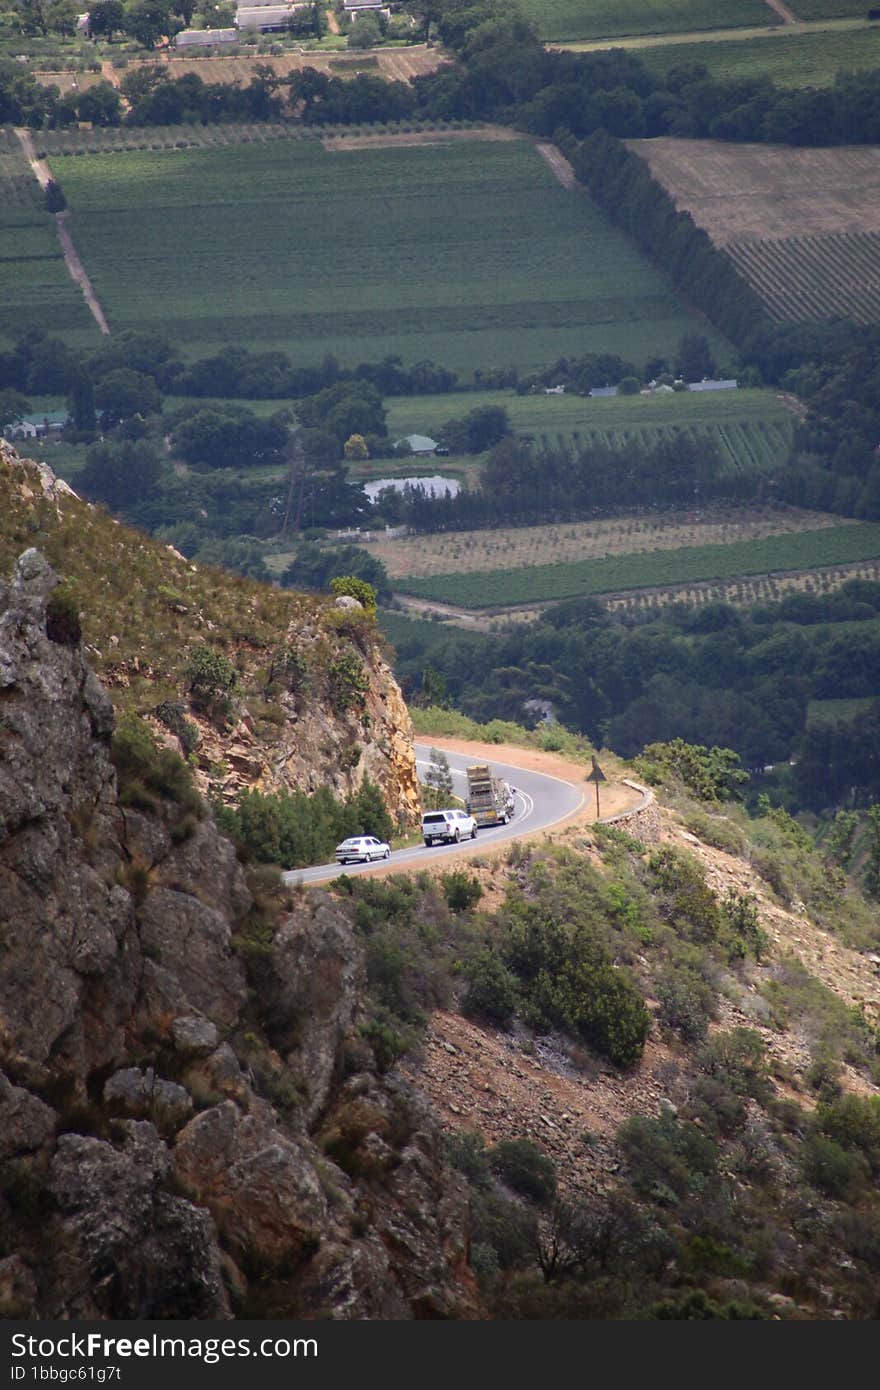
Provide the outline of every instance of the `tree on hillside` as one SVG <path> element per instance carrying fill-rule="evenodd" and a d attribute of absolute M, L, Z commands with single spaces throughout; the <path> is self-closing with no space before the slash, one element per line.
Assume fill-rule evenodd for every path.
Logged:
<path fill-rule="evenodd" d="M 148 499 L 156 492 L 161 472 L 161 463 L 154 449 L 144 441 L 127 441 L 121 444 L 105 442 L 94 445 L 86 454 L 86 465 L 77 477 L 77 488 L 90 500 L 104 502 L 113 512 L 124 512 L 126 508 Z"/>
<path fill-rule="evenodd" d="M 30 411 L 30 404 L 24 395 L 12 388 L 0 390 L 0 429 L 14 422 Z"/>
<path fill-rule="evenodd" d="M 99 381 L 95 389 L 95 401 L 102 414 L 105 427 L 114 425 L 119 421 L 136 415 L 145 416 L 161 411 L 161 398 L 153 378 L 142 373 L 126 368 L 120 368 L 110 372 Z"/>

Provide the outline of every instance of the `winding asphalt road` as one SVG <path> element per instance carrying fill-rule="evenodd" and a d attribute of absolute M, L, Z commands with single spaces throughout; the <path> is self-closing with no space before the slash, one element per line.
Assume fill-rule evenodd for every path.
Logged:
<path fill-rule="evenodd" d="M 391 863 L 402 868 L 417 869 L 449 856 L 468 857 L 487 847 L 491 848 L 526 833 L 547 829 L 577 811 L 583 803 L 588 790 L 585 783 L 579 784 L 492 760 L 493 771 L 515 789 L 515 815 L 508 825 L 481 829 L 476 839 L 459 846 L 416 846 L 392 852 Z M 335 864 L 287 871 L 282 877 L 289 884 L 312 884 L 328 880 L 342 873 L 354 875 L 375 870 L 376 866 L 350 865 L 344 868 Z M 464 798 L 466 786 L 465 768 L 474 761 L 474 757 L 447 751 L 456 794 Z M 442 749 L 442 741 L 431 744 L 415 743 L 418 770 L 423 776 L 430 764 L 431 747 Z"/>

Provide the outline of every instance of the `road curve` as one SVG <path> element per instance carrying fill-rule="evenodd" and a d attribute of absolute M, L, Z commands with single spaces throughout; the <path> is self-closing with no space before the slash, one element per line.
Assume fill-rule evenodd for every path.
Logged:
<path fill-rule="evenodd" d="M 475 841 L 459 846 L 415 846 L 393 852 L 391 861 L 396 868 L 417 870 L 451 856 L 458 858 L 467 857 L 525 834 L 547 829 L 577 812 L 585 801 L 588 786 L 492 759 L 491 765 L 495 773 L 515 788 L 515 816 L 508 825 L 481 829 Z M 284 872 L 285 883 L 309 885 L 325 881 L 344 873 L 355 875 L 370 871 L 377 866 L 352 865 L 342 868 L 335 863 Z M 464 797 L 466 784 L 465 768 L 477 759 L 472 756 L 445 749 L 457 795 Z M 418 742 L 415 746 L 417 763 L 421 776 L 428 770 L 431 748 L 443 749 L 443 740 L 436 740 L 429 744 Z"/>

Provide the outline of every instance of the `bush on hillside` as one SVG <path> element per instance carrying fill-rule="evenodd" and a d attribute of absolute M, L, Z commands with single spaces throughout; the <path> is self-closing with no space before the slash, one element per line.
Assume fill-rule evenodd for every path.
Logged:
<path fill-rule="evenodd" d="M 550 1158 L 528 1139 L 520 1138 L 502 1141 L 489 1150 L 488 1157 L 492 1169 L 507 1185 L 520 1195 L 540 1206 L 548 1206 L 555 1197 L 557 1184 L 555 1167 Z"/>
<path fill-rule="evenodd" d="M 137 715 L 129 712 L 120 718 L 112 739 L 111 756 L 117 775 L 119 800 L 121 804 L 155 812 L 160 810 L 163 800 L 171 801 L 184 812 L 197 816 L 203 813 L 203 804 L 194 786 L 191 770 L 176 753 L 157 744 L 149 729 Z"/>

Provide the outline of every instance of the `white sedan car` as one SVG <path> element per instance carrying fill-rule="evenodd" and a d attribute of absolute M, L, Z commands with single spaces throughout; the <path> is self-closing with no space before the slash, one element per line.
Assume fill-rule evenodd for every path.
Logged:
<path fill-rule="evenodd" d="M 338 862 L 343 865 L 353 862 L 368 863 L 380 859 L 389 859 L 391 851 L 389 845 L 372 836 L 357 836 L 348 838 L 336 847 L 335 855 Z"/>

